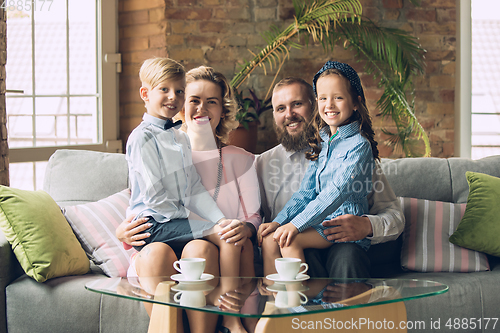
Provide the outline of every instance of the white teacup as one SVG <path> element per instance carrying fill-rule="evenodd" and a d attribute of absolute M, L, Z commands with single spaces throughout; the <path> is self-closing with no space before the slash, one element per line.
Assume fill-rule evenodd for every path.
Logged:
<path fill-rule="evenodd" d="M 280 279 L 288 281 L 295 280 L 297 275 L 300 273 L 305 273 L 308 269 L 308 263 L 302 263 L 300 259 L 296 258 L 276 258 L 275 261 L 275 266 Z M 305 267 L 305 269 L 299 272 L 301 267 Z"/>
<path fill-rule="evenodd" d="M 306 295 L 299 291 L 278 291 L 275 297 L 275 306 L 279 308 L 284 308 L 295 307 L 308 302 L 308 298 Z"/>
<path fill-rule="evenodd" d="M 182 306 L 197 307 L 204 307 L 206 304 L 206 297 L 203 291 L 179 291 L 181 292 L 177 292 L 174 296 L 174 301 L 178 303 Z"/>
<path fill-rule="evenodd" d="M 199 280 L 205 268 L 206 262 L 205 258 L 184 258 L 174 262 L 173 266 L 176 270 L 180 272 L 186 280 Z"/>

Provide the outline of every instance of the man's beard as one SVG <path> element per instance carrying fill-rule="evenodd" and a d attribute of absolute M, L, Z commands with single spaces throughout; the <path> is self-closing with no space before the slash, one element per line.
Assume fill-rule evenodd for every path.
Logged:
<path fill-rule="evenodd" d="M 277 135 L 278 142 L 282 144 L 286 151 L 301 151 L 309 147 L 308 140 L 308 134 L 310 131 L 308 130 L 311 125 L 306 122 L 304 118 L 300 118 L 296 117 L 298 118 L 293 118 L 285 122 L 283 129 L 279 127 L 274 122 L 275 131 Z M 302 131 L 293 135 L 289 134 L 286 128 L 286 124 L 301 121 L 303 125 Z"/>

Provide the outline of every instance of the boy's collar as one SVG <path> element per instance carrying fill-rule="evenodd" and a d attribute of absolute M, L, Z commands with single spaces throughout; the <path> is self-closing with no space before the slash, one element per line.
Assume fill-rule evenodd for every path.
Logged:
<path fill-rule="evenodd" d="M 145 121 L 161 128 L 165 130 L 169 129 L 173 127 L 177 129 L 179 129 L 182 124 L 181 120 L 174 122 L 170 119 L 165 120 L 153 116 L 147 113 L 144 113 L 143 117 L 143 121 Z"/>

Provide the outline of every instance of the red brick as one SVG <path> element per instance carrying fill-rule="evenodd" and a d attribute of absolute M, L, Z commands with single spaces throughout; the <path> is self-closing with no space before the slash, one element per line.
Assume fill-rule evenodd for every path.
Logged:
<path fill-rule="evenodd" d="M 435 10 L 429 9 L 431 10 L 417 9 L 411 9 L 413 10 L 409 10 L 406 14 L 406 18 L 411 21 L 420 21 L 435 22 L 436 20 L 437 15 Z"/>
<path fill-rule="evenodd" d="M 146 50 L 149 46 L 147 38 L 141 37 L 137 37 L 135 38 L 122 38 L 120 41 L 119 48 L 121 52 L 128 51 Z"/>
<path fill-rule="evenodd" d="M 433 7 L 444 8 L 455 8 L 456 6 L 456 0 L 422 0 L 421 3 L 421 8 Z"/>
<path fill-rule="evenodd" d="M 206 22 L 200 22 L 199 26 L 200 32 L 208 32 L 225 33 L 227 29 L 224 29 L 225 25 L 223 22 L 204 21 Z"/>
<path fill-rule="evenodd" d="M 295 11 L 294 8 L 280 6 L 279 8 L 278 6 L 278 16 L 279 20 L 284 20 L 293 19 L 295 15 Z"/>
<path fill-rule="evenodd" d="M 148 37 L 149 41 L 149 47 L 152 48 L 160 48 L 165 47 L 170 44 L 167 44 L 167 36 L 166 36 L 163 34 L 159 35 L 151 36 Z"/>
<path fill-rule="evenodd" d="M 453 157 L 454 155 L 454 142 L 445 142 L 443 143 L 442 156 L 439 156 L 445 158 Z"/>
<path fill-rule="evenodd" d="M 441 90 L 439 94 L 442 101 L 443 102 L 454 102 L 455 98 L 455 91 L 453 90 Z"/>
<path fill-rule="evenodd" d="M 394 9 L 403 8 L 403 0 L 382 0 L 383 7 L 386 8 L 390 8 Z"/>
<path fill-rule="evenodd" d="M 439 23 L 429 22 L 431 23 L 417 23 L 415 26 L 416 30 L 418 33 L 427 34 L 434 34 L 451 35 L 455 35 L 456 31 L 456 24 L 455 22 L 451 22 Z"/>
<path fill-rule="evenodd" d="M 196 35 L 189 35 L 185 37 L 185 41 L 186 45 L 191 46 L 198 46 L 202 45 L 204 46 L 209 45 L 207 46 L 215 47 L 217 43 L 218 37 L 209 37 L 200 35 L 194 36 Z"/>
<path fill-rule="evenodd" d="M 150 0 L 146 1 L 142 0 L 121 0 L 122 6 L 122 11 L 137 11 L 139 10 L 155 8 L 169 6 L 167 7 L 171 7 L 173 4 L 171 0 Z"/>
<path fill-rule="evenodd" d="M 192 6 L 199 4 L 197 0 L 177 0 L 177 5 L 181 7 Z"/>
<path fill-rule="evenodd" d="M 400 11 L 396 9 L 397 10 L 392 10 L 388 9 L 390 10 L 386 10 L 384 16 L 384 21 L 392 20 L 393 21 L 397 21 L 400 16 Z"/>
<path fill-rule="evenodd" d="M 142 11 L 126 12 L 119 13 L 119 26 L 124 26 L 141 24 L 148 23 L 149 18 L 148 17 L 148 11 L 146 10 L 140 10 Z"/>
<path fill-rule="evenodd" d="M 449 21 L 455 22 L 457 18 L 456 15 L 456 9 L 453 9 L 448 8 L 444 9 L 438 9 L 436 10 L 437 16 L 437 22 L 451 22 Z"/>
<path fill-rule="evenodd" d="M 212 18 L 212 11 L 209 9 L 195 9 L 197 8 L 182 9 L 168 8 L 165 12 L 165 19 L 184 20 L 208 20 Z"/>

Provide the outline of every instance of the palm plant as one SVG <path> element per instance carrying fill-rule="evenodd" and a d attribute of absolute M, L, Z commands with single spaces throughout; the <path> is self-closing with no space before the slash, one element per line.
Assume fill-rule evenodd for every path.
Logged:
<path fill-rule="evenodd" d="M 402 149 L 406 156 L 414 156 L 418 154 L 418 141 L 423 140 L 425 148 L 424 156 L 430 156 L 430 144 L 427 135 L 415 116 L 414 107 L 412 77 L 424 72 L 424 51 L 414 37 L 401 30 L 379 27 L 369 20 L 362 17 L 362 7 L 359 0 L 294 0 L 295 18 L 294 22 L 282 31 L 275 27 L 262 34 L 268 44 L 259 52 L 253 55 L 253 59 L 244 63 L 241 69 L 233 78 L 230 84 L 237 90 L 256 68 L 261 67 L 266 74 L 267 68 L 276 70 L 276 78 L 283 64 L 287 60 L 292 49 L 299 49 L 303 47 L 296 39 L 302 33 L 305 37 L 305 45 L 308 45 L 309 39 L 321 43 L 326 51 L 332 50 L 334 46 L 341 45 L 355 52 L 358 59 L 365 59 L 365 71 L 379 80 L 378 85 L 384 88 L 384 92 L 377 103 L 383 117 L 391 117 L 396 127 L 396 133 L 383 129 L 383 132 L 389 136 L 389 144 Z M 414 5 L 419 5 L 419 0 L 410 0 Z M 264 99 L 266 100 L 272 88 L 273 82 Z"/>

